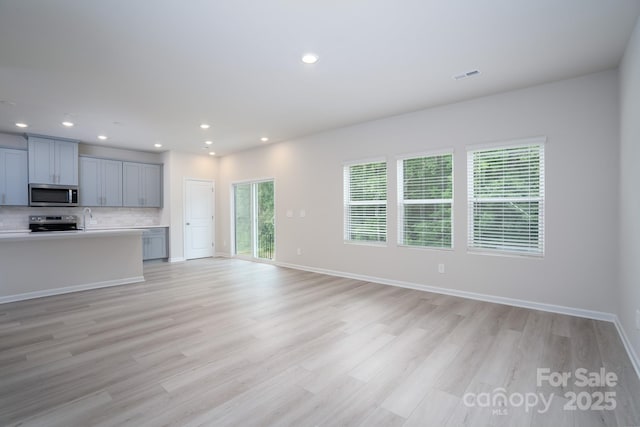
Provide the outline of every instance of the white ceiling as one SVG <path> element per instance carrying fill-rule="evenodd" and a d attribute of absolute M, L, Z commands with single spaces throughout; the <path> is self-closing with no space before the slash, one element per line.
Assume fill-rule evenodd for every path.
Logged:
<path fill-rule="evenodd" d="M 275 142 L 346 125 L 488 94 L 616 67 L 640 12 L 639 0 L 228 0 L 0 0 L 0 101 L 0 131 L 23 132 L 13 124 L 20 120 L 29 123 L 28 132 L 80 139 L 88 143 L 148 150 L 158 141 L 164 148 L 203 153 L 204 140 L 211 139 L 218 155 L 261 145 L 262 135 Z M 301 63 L 300 56 L 309 51 L 317 53 L 321 60 L 312 66 Z M 452 75 L 478 68 L 482 75 L 455 82 Z M 59 123 L 69 114 L 77 126 L 68 130 Z M 110 137 L 105 143 L 96 138 L 102 132 Z M 198 127 L 203 121 L 212 125 L 207 131 Z"/>

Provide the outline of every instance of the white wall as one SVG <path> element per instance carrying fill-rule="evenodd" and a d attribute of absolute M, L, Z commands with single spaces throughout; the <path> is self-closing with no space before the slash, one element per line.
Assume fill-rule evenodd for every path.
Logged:
<path fill-rule="evenodd" d="M 640 355 L 640 333 L 635 324 L 635 311 L 640 308 L 640 168 L 638 164 L 640 157 L 640 20 L 639 20 L 627 47 L 620 69 L 620 138 L 621 142 L 620 157 L 620 283 L 618 315 L 628 338 L 635 350 L 636 355 Z"/>
<path fill-rule="evenodd" d="M 164 208 L 162 214 L 163 223 L 170 225 L 170 237 L 169 252 L 170 260 L 175 261 L 184 259 L 184 178 L 190 178 L 215 181 L 217 174 L 217 167 L 218 159 L 212 157 L 171 151 L 164 154 L 165 173 L 164 180 Z"/>
<path fill-rule="evenodd" d="M 21 149 L 27 150 L 27 140 L 23 135 L 15 134 L 4 133 L 0 133 L 0 147 L 4 148 Z"/>
<path fill-rule="evenodd" d="M 217 187 L 217 251 L 230 253 L 230 186 L 235 180 L 275 177 L 277 261 L 305 266 L 499 296 L 613 313 L 616 305 L 617 231 L 615 220 L 618 214 L 618 86 L 617 72 L 613 70 L 582 77 L 421 111 L 331 131 L 224 157 L 219 160 L 219 181 Z M 546 162 L 546 254 L 543 258 L 509 257 L 469 254 L 466 249 L 466 145 L 538 136 L 547 135 Z M 395 156 L 443 148 L 454 148 L 454 251 L 397 248 L 396 216 Z M 385 156 L 389 162 L 389 215 L 387 248 L 343 244 L 342 169 L 344 161 Z M 446 274 L 437 273 L 437 263 L 445 263 Z M 287 209 L 296 210 L 294 218 L 286 218 Z M 305 219 L 299 216 L 299 209 L 307 210 Z M 296 255 L 296 248 L 302 248 L 302 255 Z"/>
<path fill-rule="evenodd" d="M 126 161 L 130 162 L 151 163 L 162 164 L 162 153 L 158 153 L 132 150 L 128 150 L 104 146 L 92 145 L 81 143 L 79 146 L 79 155 Z"/>

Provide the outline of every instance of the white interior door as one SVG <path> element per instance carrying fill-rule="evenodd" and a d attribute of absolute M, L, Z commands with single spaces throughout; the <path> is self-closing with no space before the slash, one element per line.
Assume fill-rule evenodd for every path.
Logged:
<path fill-rule="evenodd" d="M 185 244 L 185 259 L 190 259 L 208 257 L 214 256 L 214 236 L 213 232 L 214 218 L 213 212 L 214 192 L 214 185 L 212 181 L 186 179 L 185 184 L 185 224 L 184 228 Z"/>

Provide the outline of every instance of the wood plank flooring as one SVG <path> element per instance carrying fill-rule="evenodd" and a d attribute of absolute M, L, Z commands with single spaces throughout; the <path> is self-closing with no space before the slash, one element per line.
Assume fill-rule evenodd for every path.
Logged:
<path fill-rule="evenodd" d="M 0 305 L 0 425 L 43 426 L 262 426 L 267 425 L 298 426 L 335 425 L 372 426 L 593 426 L 640 425 L 640 384 L 613 324 L 322 275 L 236 260 L 206 259 L 177 264 L 152 264 L 145 266 L 145 283 L 89 291 Z M 574 372 L 578 367 L 597 372 L 602 366 L 619 377 L 616 387 L 578 388 L 572 378 L 566 386 L 553 387 L 546 383 L 537 388 L 536 369 L 546 367 L 552 371 Z M 515 400 L 489 407 L 469 406 L 470 398 L 499 395 L 554 394 L 548 411 L 541 413 L 542 403 L 528 411 Z M 590 393 L 615 392 L 616 410 L 565 410 L 567 392 Z"/>

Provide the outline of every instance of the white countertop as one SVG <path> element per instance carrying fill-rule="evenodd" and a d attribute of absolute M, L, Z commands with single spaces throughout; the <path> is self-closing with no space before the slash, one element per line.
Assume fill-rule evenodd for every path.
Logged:
<path fill-rule="evenodd" d="M 169 228 L 169 225 L 150 225 L 128 226 L 104 226 L 96 225 L 94 226 L 89 226 L 87 230 L 88 231 L 118 230 L 133 229 L 139 229 L 162 228 Z M 28 233 L 30 233 L 30 229 L 8 229 L 6 230 L 0 230 L 0 236 L 3 234 Z"/>
<path fill-rule="evenodd" d="M 122 236 L 127 235 L 141 235 L 143 230 L 140 228 L 136 229 L 132 228 L 123 228 L 121 229 L 110 229 L 96 230 L 88 229 L 86 232 L 82 230 L 74 231 L 64 231 L 42 232 L 31 233 L 29 230 L 25 231 L 9 233 L 0 233 L 0 243 L 4 242 L 21 241 L 32 241 L 54 239 L 67 239 L 86 238 Z"/>
<path fill-rule="evenodd" d="M 169 228 L 169 225 L 148 225 L 126 226 L 107 226 L 93 225 L 89 225 L 86 231 L 97 230 L 110 230 L 133 229 L 140 229 L 161 228 Z"/>

